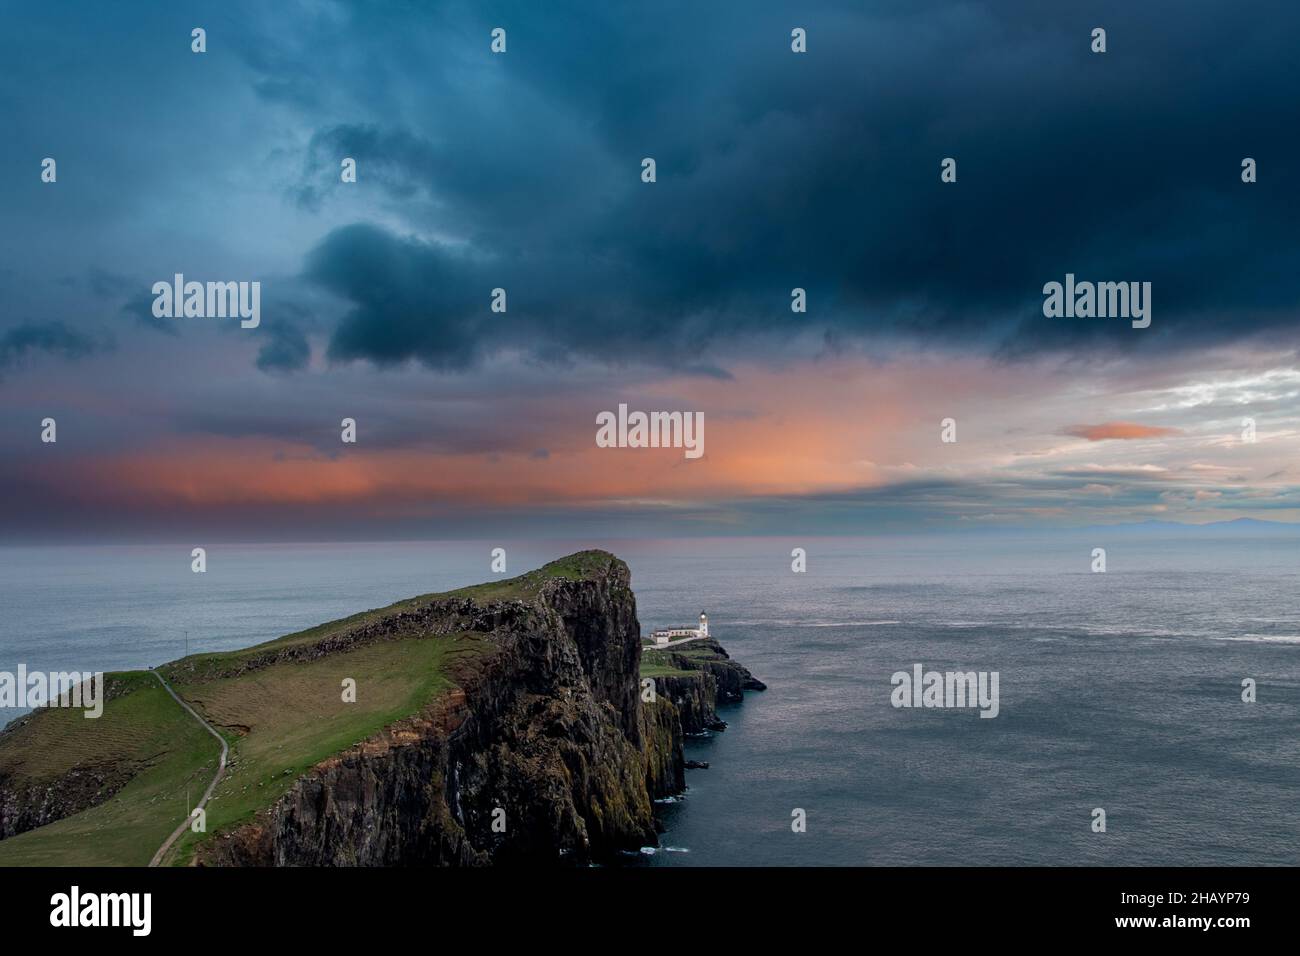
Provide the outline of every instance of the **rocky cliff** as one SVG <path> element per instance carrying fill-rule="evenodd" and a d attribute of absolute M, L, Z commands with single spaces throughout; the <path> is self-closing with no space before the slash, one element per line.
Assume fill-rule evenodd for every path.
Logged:
<path fill-rule="evenodd" d="M 493 652 L 462 666 L 454 676 L 459 691 L 367 742 L 332 758 L 301 777 L 283 799 L 250 822 L 204 843 L 198 854 L 199 863 L 218 865 L 456 865 L 600 861 L 656 842 L 652 800 L 684 789 L 683 737 L 705 728 L 698 714 L 714 715 L 717 701 L 737 700 L 745 687 L 762 687 L 741 668 L 725 665 L 725 652 L 651 695 L 640 683 L 641 637 L 628 569 L 621 560 L 601 552 L 584 552 L 556 564 L 582 567 L 579 575 L 543 577 L 533 593 L 521 599 L 493 600 L 490 595 L 450 598 L 421 609 L 424 624 L 448 631 L 472 627 L 485 633 Z"/>
<path fill-rule="evenodd" d="M 88 729 L 79 716 L 70 722 L 66 720 L 67 711 L 37 709 L 12 721 L 0 731 L 0 840 L 61 820 L 109 800 L 139 771 L 141 762 L 96 740 L 89 746 L 83 746 L 78 759 L 43 773 L 38 769 L 33 772 L 32 765 L 41 766 L 55 736 L 61 734 L 68 737 Z M 116 675 L 108 675 L 103 692 L 107 708 L 130 691 L 136 681 Z"/>
<path fill-rule="evenodd" d="M 716 705 L 742 701 L 745 690 L 765 690 L 766 686 L 741 665 L 733 661 L 717 641 L 710 638 L 690 641 L 675 648 L 663 649 L 646 648 L 645 657 L 667 673 L 657 674 L 654 678 L 658 695 L 672 703 L 676 710 L 679 724 L 686 735 L 697 735 L 725 729 L 726 723 L 717 716 Z"/>
<path fill-rule="evenodd" d="M 301 773 L 257 811 L 193 844 L 192 861 L 201 865 L 464 865 L 585 863 L 603 861 L 657 842 L 653 801 L 685 789 L 684 738 L 723 727 L 715 708 L 761 686 L 713 641 L 691 642 L 678 652 L 652 651 L 654 677 L 643 679 L 640 628 L 627 565 L 610 554 L 593 551 L 570 556 L 520 578 L 416 599 L 229 655 L 198 655 L 158 669 L 200 708 L 211 681 L 269 687 L 267 677 L 380 645 L 400 649 L 405 639 L 453 641 L 475 649 L 450 659 L 444 686 L 417 711 Z M 9 836 L 105 801 L 132 774 L 122 771 L 109 784 L 78 766 L 40 788 L 6 787 L 0 765 L 0 836 Z M 19 755 L 30 729 L 19 728 L 8 744 Z M 242 760 L 238 741 L 232 743 L 232 768 Z M 47 715 L 38 713 L 28 720 L 41 725 Z M 153 675 L 143 674 L 145 686 L 154 687 Z"/>

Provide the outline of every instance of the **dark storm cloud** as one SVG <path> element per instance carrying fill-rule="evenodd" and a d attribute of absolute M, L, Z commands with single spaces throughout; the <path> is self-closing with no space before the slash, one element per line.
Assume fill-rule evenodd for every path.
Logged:
<path fill-rule="evenodd" d="M 866 337 L 1011 356 L 1051 351 L 1176 350 L 1261 335 L 1286 346 L 1300 341 L 1296 323 L 1299 192 L 1290 187 L 1300 141 L 1292 116 L 1300 94 L 1286 39 L 1300 24 L 1300 7 L 1270 4 L 1270 15 L 1245 17 L 1206 1 L 1158 11 L 1105 2 L 1080 13 L 1028 2 L 819 5 L 815 11 L 715 5 L 579 13 L 572 5 L 510 5 L 471 35 L 483 49 L 459 52 L 465 74 L 493 78 L 450 102 L 427 128 L 385 116 L 373 122 L 320 126 L 308 150 L 300 200 L 314 206 L 336 189 L 339 156 L 357 157 L 360 181 L 376 188 L 427 242 L 376 226 L 340 227 L 309 254 L 307 275 L 352 306 L 330 342 L 330 357 L 392 363 L 412 358 L 446 369 L 509 346 L 681 366 L 704 349 L 779 352 L 793 335 L 816 330 L 828 345 Z M 1153 326 L 1134 331 L 1124 319 L 1044 319 L 1041 286 L 1069 272 L 1088 280 L 1152 282 Z M 510 53 L 492 58 L 483 37 L 498 20 L 510 27 Z M 1109 31 L 1109 53 L 1089 52 L 1089 30 L 1100 23 Z M 809 53 L 790 53 L 790 26 L 807 27 Z M 508 288 L 510 313 L 488 312 L 489 291 Z M 808 289 L 808 315 L 790 313 L 790 288 Z M 1259 160 L 1260 183 L 1240 182 L 1242 157 Z M 940 183 L 940 159 L 958 159 L 958 183 Z M 643 156 L 657 159 L 658 183 L 639 182 Z"/>
<path fill-rule="evenodd" d="M 131 280 L 127 277 L 113 273 L 98 267 L 92 267 L 86 278 L 86 285 L 94 295 L 104 297 L 119 297 L 127 294 L 133 286 Z"/>
<path fill-rule="evenodd" d="M 267 333 L 269 340 L 260 350 L 256 362 L 258 369 L 270 372 L 287 372 L 300 370 L 306 367 L 310 358 L 310 346 L 304 332 L 295 325 L 287 322 L 279 322 L 269 327 Z"/>
<path fill-rule="evenodd" d="M 34 353 L 43 353 L 71 360 L 80 359 L 114 348 L 113 339 L 104 335 L 91 335 L 70 327 L 61 321 L 27 322 L 11 328 L 0 334 L 0 373 L 17 365 Z"/>
<path fill-rule="evenodd" d="M 443 245 L 398 237 L 373 226 L 355 225 L 336 230 L 310 254 L 304 276 L 354 304 L 334 333 L 329 348 L 329 358 L 344 360 L 366 357 L 380 364 L 394 364 L 416 355 L 433 367 L 458 367 L 476 358 L 483 332 L 479 329 L 492 285 L 486 280 L 482 264 Z"/>
<path fill-rule="evenodd" d="M 377 184 L 391 199 L 408 200 L 419 192 L 431 188 L 438 173 L 439 155 L 433 145 L 416 137 L 406 130 L 384 130 L 372 125 L 341 125 L 315 133 L 308 148 L 304 173 L 305 183 L 293 193 L 300 204 L 313 210 L 320 207 L 326 184 L 338 179 L 341 157 L 353 158 L 363 168 L 366 182 Z"/>
<path fill-rule="evenodd" d="M 121 308 L 121 314 L 134 320 L 139 324 L 158 332 L 174 336 L 179 335 L 179 321 L 175 318 L 161 318 L 153 314 L 155 296 L 148 289 L 130 296 Z"/>
<path fill-rule="evenodd" d="M 343 417 L 354 418 L 366 450 L 417 450 L 433 454 L 511 454 L 532 456 L 539 460 L 572 451 L 571 447 L 539 446 L 541 439 L 565 435 L 572 429 L 573 406 L 601 387 L 590 371 L 577 373 L 545 390 L 547 371 L 521 364 L 500 372 L 500 380 L 485 395 L 482 376 L 380 376 L 366 368 L 336 369 L 333 375 L 256 376 L 218 402 L 206 391 L 175 395 L 169 403 L 169 413 L 176 428 L 184 434 L 243 439 L 268 439 L 297 449 L 308 445 L 316 452 L 330 457 L 340 450 L 340 422 Z M 283 401 L 283 387 L 292 382 L 295 401 Z M 590 437 L 585 428 L 580 436 L 584 446 Z"/>

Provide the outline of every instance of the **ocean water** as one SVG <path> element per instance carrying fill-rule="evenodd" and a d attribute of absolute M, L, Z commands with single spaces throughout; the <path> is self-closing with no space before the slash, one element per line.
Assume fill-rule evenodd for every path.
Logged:
<path fill-rule="evenodd" d="M 715 637 L 770 688 L 722 711 L 728 730 L 688 744 L 688 755 L 712 766 L 687 773 L 688 793 L 660 807 L 663 847 L 629 861 L 647 865 L 1122 865 L 1300 865 L 1300 538 L 1147 538 L 1131 534 L 1107 543 L 1108 571 L 1090 573 L 1092 539 L 1041 535 L 1018 538 L 968 536 L 640 541 L 374 543 L 211 547 L 206 575 L 192 574 L 187 546 L 0 548 L 0 670 L 115 670 L 163 663 L 190 652 L 239 647 L 402 598 L 486 580 L 491 547 L 505 546 L 512 575 L 583 547 L 606 547 L 632 567 L 643 629 L 691 620 L 705 608 Z M 891 675 L 920 662 L 927 670 L 998 671 L 1000 714 L 983 720 L 976 710 L 896 709 L 890 704 Z M 790 550 L 808 549 L 807 573 L 792 574 Z M 1241 681 L 1256 680 L 1258 702 L 1242 703 Z M 1107 832 L 1093 833 L 1092 810 L 1105 808 Z M 793 810 L 806 813 L 807 831 L 791 832 Z"/>

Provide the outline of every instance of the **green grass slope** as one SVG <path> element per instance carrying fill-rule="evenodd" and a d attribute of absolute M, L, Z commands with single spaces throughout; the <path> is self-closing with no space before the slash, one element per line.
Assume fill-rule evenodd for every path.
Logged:
<path fill-rule="evenodd" d="M 198 800 L 214 774 L 220 751 L 218 743 L 171 698 L 150 672 L 131 672 L 105 676 L 122 684 L 124 692 L 106 703 L 102 717 L 88 720 L 79 709 L 49 709 L 33 714 L 26 724 L 0 736 L 0 767 L 17 783 L 53 787 L 73 768 L 95 768 L 110 776 L 131 776 L 125 786 L 107 801 L 88 810 L 0 842 L 0 866 L 46 865 L 54 866 L 146 865 L 155 851 L 188 812 L 187 799 Z"/>
<path fill-rule="evenodd" d="M 177 683 L 175 690 L 224 735 L 231 747 L 230 765 L 207 807 L 207 833 L 214 833 L 243 821 L 280 798 L 303 772 L 328 757 L 364 741 L 392 723 L 421 711 L 428 703 L 454 686 L 447 672 L 459 657 L 483 653 L 485 641 L 471 634 L 392 640 L 306 662 L 285 663 L 240 675 L 194 684 Z M 185 833 L 166 862 L 187 862 L 204 834 Z M 356 681 L 356 702 L 343 702 L 343 679 Z"/>
<path fill-rule="evenodd" d="M 180 865 L 192 859 L 198 843 L 270 806 L 311 766 L 370 737 L 392 723 L 415 714 L 454 686 L 453 671 L 462 659 L 491 652 L 483 637 L 469 634 L 429 635 L 406 631 L 303 660 L 281 660 L 264 667 L 268 650 L 312 651 L 313 646 L 445 597 L 465 597 L 481 603 L 508 600 L 533 601 L 550 578 L 577 580 L 608 569 L 614 557 L 591 550 L 569 556 L 518 577 L 405 600 L 236 651 L 191 656 L 158 668 L 177 693 L 221 733 L 231 748 L 228 768 L 208 805 L 205 834 L 185 833 L 163 862 Z M 87 720 L 79 710 L 44 710 L 0 736 L 0 772 L 17 784 L 56 787 L 69 772 L 95 768 L 112 780 L 130 780 L 112 797 L 98 806 L 0 842 L 0 866 L 45 865 L 145 865 L 202 794 L 216 771 L 220 748 L 216 740 L 169 696 L 150 672 L 110 675 L 121 686 L 98 720 Z M 343 702 L 343 680 L 356 681 L 356 702 Z"/>

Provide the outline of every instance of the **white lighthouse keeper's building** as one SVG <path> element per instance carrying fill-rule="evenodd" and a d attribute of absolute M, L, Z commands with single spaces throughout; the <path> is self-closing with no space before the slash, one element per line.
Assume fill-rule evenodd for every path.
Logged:
<path fill-rule="evenodd" d="M 700 638 L 705 638 L 709 636 L 707 615 L 703 610 L 700 614 L 698 627 L 674 627 L 657 629 L 652 632 L 652 637 L 655 643 L 661 645 L 677 640 Z"/>

